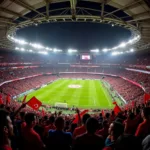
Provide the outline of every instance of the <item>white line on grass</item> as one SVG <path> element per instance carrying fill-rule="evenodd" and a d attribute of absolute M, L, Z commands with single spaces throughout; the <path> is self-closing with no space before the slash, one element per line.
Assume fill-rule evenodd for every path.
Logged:
<path fill-rule="evenodd" d="M 108 98 L 105 92 L 105 88 L 104 90 L 105 87 L 102 87 L 101 84 L 99 85 L 103 88 L 100 89 L 102 89 L 105 96 L 109 104 L 110 107 L 111 105 L 110 100 Z"/>
<path fill-rule="evenodd" d="M 94 106 L 96 106 L 96 103 L 95 98 L 92 98 L 94 103 Z"/>

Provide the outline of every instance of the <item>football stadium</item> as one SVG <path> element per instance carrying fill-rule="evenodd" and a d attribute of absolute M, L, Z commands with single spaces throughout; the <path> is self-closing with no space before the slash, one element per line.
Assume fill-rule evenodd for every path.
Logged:
<path fill-rule="evenodd" d="M 0 150 L 81 150 L 85 149 L 102 150 L 150 150 L 150 44 L 150 0 L 0 0 Z"/>
<path fill-rule="evenodd" d="M 109 86 L 99 80 L 94 80 L 88 79 L 84 80 L 80 79 L 59 79 L 50 84 L 39 89 L 29 94 L 28 93 L 27 100 L 29 100 L 34 96 L 35 96 L 39 99 L 45 104 L 55 106 L 67 108 L 68 107 L 73 107 L 84 108 L 88 109 L 99 108 L 106 109 L 106 108 L 110 109 L 114 108 L 112 103 L 115 99 L 119 104 L 122 102 L 117 97 L 115 98 L 115 92 L 109 91 L 108 92 Z M 24 98 L 22 97 L 21 97 L 20 100 Z"/>

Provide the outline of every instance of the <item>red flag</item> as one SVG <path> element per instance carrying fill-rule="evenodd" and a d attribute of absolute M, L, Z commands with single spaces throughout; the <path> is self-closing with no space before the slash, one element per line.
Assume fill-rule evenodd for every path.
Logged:
<path fill-rule="evenodd" d="M 39 101 L 36 97 L 32 97 L 27 103 L 27 105 L 34 109 L 34 110 L 38 110 L 39 108 L 42 104 L 43 103 Z"/>
<path fill-rule="evenodd" d="M 80 117 L 83 118 L 81 117 L 89 111 L 90 110 L 82 110 L 84 111 L 80 112 Z M 75 116 L 75 118 L 73 122 L 74 123 L 78 123 L 79 118 L 77 113 Z"/>
<path fill-rule="evenodd" d="M 117 105 L 114 107 L 114 112 L 116 116 L 120 111 L 121 113 L 121 108 Z"/>
<path fill-rule="evenodd" d="M 46 114 L 43 108 L 42 109 L 42 116 L 46 116 L 44 115 Z"/>
<path fill-rule="evenodd" d="M 147 103 L 148 100 L 150 100 L 150 94 L 145 93 L 144 96 L 144 103 Z"/>
<path fill-rule="evenodd" d="M 27 95 L 25 95 L 23 100 L 22 103 L 22 104 L 26 102 L 26 99 Z"/>
<path fill-rule="evenodd" d="M 111 104 L 117 105 L 117 102 L 115 101 Z"/>
<path fill-rule="evenodd" d="M 104 110 L 101 110 L 102 116 L 105 116 L 105 114 Z"/>

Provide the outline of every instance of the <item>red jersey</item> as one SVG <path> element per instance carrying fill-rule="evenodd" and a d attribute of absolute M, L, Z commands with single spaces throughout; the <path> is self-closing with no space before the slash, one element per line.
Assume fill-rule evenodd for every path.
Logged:
<path fill-rule="evenodd" d="M 104 128 L 98 131 L 97 132 L 98 135 L 101 135 L 105 140 L 107 138 L 108 134 L 108 128 Z"/>
<path fill-rule="evenodd" d="M 0 147 L 0 149 L 5 150 L 11 150 L 13 149 L 9 146 L 7 145 L 3 145 L 5 146 Z"/>
<path fill-rule="evenodd" d="M 83 124 L 82 126 L 78 127 L 74 130 L 73 135 L 74 138 L 79 135 L 84 134 L 86 132 L 86 128 Z"/>
<path fill-rule="evenodd" d="M 136 124 L 138 124 L 134 121 L 136 120 L 127 119 L 125 122 L 125 133 L 128 134 L 135 134 L 136 128 Z"/>
<path fill-rule="evenodd" d="M 48 131 L 52 129 L 53 130 L 57 129 L 56 128 L 54 124 L 49 124 L 51 125 L 45 126 L 44 131 L 44 135 L 45 137 L 48 133 Z"/>
<path fill-rule="evenodd" d="M 135 136 L 142 137 L 140 138 L 145 138 L 149 133 L 150 135 L 150 120 L 145 120 L 140 124 L 139 125 L 136 131 Z"/>
<path fill-rule="evenodd" d="M 32 150 L 34 149 L 39 150 L 43 150 L 43 147 L 44 145 L 38 133 L 35 132 L 33 128 L 30 128 L 27 126 L 23 128 L 22 133 L 23 141 L 24 145 L 23 146 L 24 150 Z"/>

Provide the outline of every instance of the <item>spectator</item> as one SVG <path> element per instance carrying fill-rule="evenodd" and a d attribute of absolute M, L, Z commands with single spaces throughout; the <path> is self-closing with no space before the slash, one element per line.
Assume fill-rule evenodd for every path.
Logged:
<path fill-rule="evenodd" d="M 11 150 L 11 141 L 10 139 L 13 135 L 13 127 L 12 122 L 9 116 L 9 113 L 6 111 L 2 109 L 0 109 L 0 149 L 5 150 Z"/>
<path fill-rule="evenodd" d="M 73 135 L 73 133 L 75 129 L 76 127 L 77 129 L 77 124 L 72 123 L 69 130 L 67 130 L 67 132 L 71 132 Z"/>
<path fill-rule="evenodd" d="M 105 120 L 103 122 L 103 128 L 98 131 L 97 134 L 100 135 L 105 139 L 107 138 L 108 134 L 108 129 L 109 127 L 108 122 L 109 121 Z"/>
<path fill-rule="evenodd" d="M 135 134 L 136 126 L 135 117 L 134 113 L 130 113 L 127 119 L 126 121 L 125 119 L 125 133 L 128 134 L 133 134 L 134 135 Z"/>
<path fill-rule="evenodd" d="M 53 115 L 49 117 L 49 125 L 45 126 L 44 132 L 44 136 L 47 136 L 48 135 L 48 131 L 52 129 L 55 130 L 56 128 L 54 124 L 55 120 L 55 117 Z"/>
<path fill-rule="evenodd" d="M 82 118 L 82 121 L 83 125 L 79 127 L 76 128 L 73 133 L 73 137 L 75 138 L 77 136 L 82 134 L 86 132 L 86 129 L 85 125 L 88 118 L 90 118 L 90 115 L 88 114 L 84 114 Z"/>
<path fill-rule="evenodd" d="M 135 136 L 139 137 L 142 141 L 146 136 L 150 134 L 150 107 L 145 107 L 142 112 L 142 116 L 144 120 L 142 123 L 140 123 L 136 131 Z"/>
<path fill-rule="evenodd" d="M 105 146 L 108 147 L 113 148 L 114 146 L 115 141 L 119 138 L 118 137 L 124 133 L 124 127 L 121 123 L 117 122 L 114 122 L 110 124 L 109 131 L 109 135 L 106 140 L 105 142 Z"/>
<path fill-rule="evenodd" d="M 56 150 L 54 149 L 58 150 L 57 149 L 69 150 L 71 149 L 72 139 L 72 134 L 68 132 L 65 132 L 63 131 L 64 127 L 64 119 L 62 117 L 58 117 L 55 122 L 56 130 L 50 130 L 48 134 L 48 138 L 46 144 L 47 142 L 47 149 L 50 150 Z"/>
<path fill-rule="evenodd" d="M 33 129 L 36 124 L 36 117 L 34 113 L 27 113 L 25 117 L 26 126 L 24 127 L 22 131 L 23 140 L 24 146 L 23 144 L 24 150 L 32 150 L 34 149 L 39 150 L 43 150 L 44 146 L 44 145 L 38 133 L 35 132 L 34 129 Z"/>
<path fill-rule="evenodd" d="M 94 118 L 89 118 L 86 123 L 86 129 L 87 133 L 77 136 L 74 143 L 74 149 L 77 150 L 89 149 L 98 150 L 102 150 L 102 149 L 104 146 L 104 141 L 102 137 L 102 136 L 97 135 L 95 134 L 97 129 L 98 129 L 98 120 Z"/>

